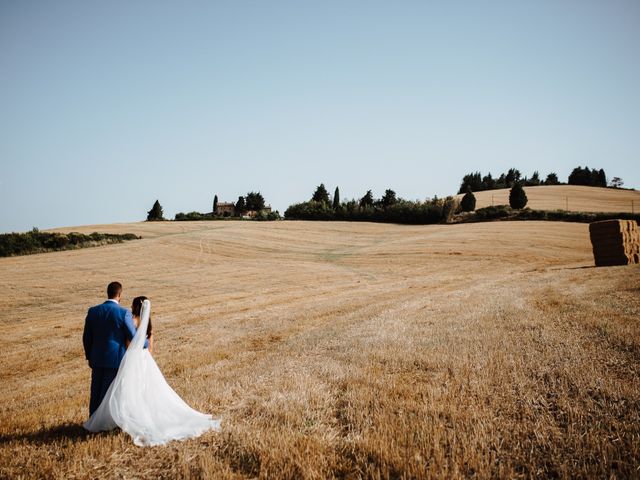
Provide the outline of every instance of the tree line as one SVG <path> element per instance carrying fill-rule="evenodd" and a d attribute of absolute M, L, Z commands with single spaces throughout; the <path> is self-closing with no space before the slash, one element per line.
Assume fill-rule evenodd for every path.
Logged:
<path fill-rule="evenodd" d="M 539 172 L 535 171 L 530 178 L 522 177 L 521 172 L 515 168 L 510 168 L 506 173 L 502 173 L 498 178 L 494 178 L 490 172 L 484 176 L 479 172 L 475 172 L 464 175 L 458 193 L 466 193 L 469 189 L 475 192 L 488 190 L 510 188 L 516 183 L 522 183 L 526 186 L 549 185 L 556 185 L 560 184 L 557 174 L 553 172 L 548 174 L 544 180 L 541 180 Z"/>
<path fill-rule="evenodd" d="M 422 201 L 413 201 L 399 198 L 394 190 L 387 188 L 381 198 L 375 198 L 369 189 L 361 198 L 341 201 L 339 187 L 335 188 L 333 197 L 322 183 L 316 188 L 310 200 L 290 205 L 285 212 L 286 219 L 368 221 L 421 224 L 448 221 L 452 215 L 460 211 L 468 212 L 475 210 L 475 197 L 472 192 L 497 189 L 510 188 L 509 202 L 512 209 L 523 209 L 528 202 L 523 186 L 529 186 L 570 184 L 603 187 L 607 187 L 607 178 L 605 170 L 579 166 L 573 169 L 566 183 L 560 182 L 555 172 L 548 173 L 543 181 L 538 171 L 534 171 L 530 177 L 523 176 L 518 169 L 512 168 L 495 179 L 491 173 L 484 175 L 479 171 L 464 175 L 458 193 L 464 195 L 460 203 L 451 197 L 440 199 L 436 197 Z M 209 220 L 224 217 L 242 217 L 249 212 L 255 213 L 252 217 L 257 220 L 276 220 L 281 218 L 278 211 L 272 212 L 265 207 L 265 200 L 260 192 L 252 191 L 243 196 L 239 196 L 232 209 L 218 210 L 218 195 L 214 196 L 212 213 L 203 213 L 195 211 L 186 213 L 180 212 L 175 215 L 175 220 Z M 157 199 L 151 210 L 147 212 L 147 221 L 164 220 L 163 209 Z M 614 177 L 608 185 L 614 188 L 621 188 L 623 184 L 622 178 Z"/>

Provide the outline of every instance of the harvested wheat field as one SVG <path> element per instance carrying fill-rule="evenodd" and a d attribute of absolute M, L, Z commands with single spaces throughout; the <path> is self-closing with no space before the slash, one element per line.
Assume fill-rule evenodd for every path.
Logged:
<path fill-rule="evenodd" d="M 587 212 L 640 212 L 640 191 L 619 189 L 566 185 L 558 185 L 556 186 L 546 186 L 524 187 L 528 200 L 527 207 L 540 210 L 563 210 Z M 493 205 L 509 205 L 509 189 L 499 189 L 486 191 L 474 192 L 476 199 L 476 208 L 481 208 Z M 456 197 L 461 198 L 462 194 Z"/>
<path fill-rule="evenodd" d="M 287 478 L 632 477 L 640 477 L 640 265 L 594 268 L 587 225 L 556 222 L 502 222 L 459 225 L 412 226 L 360 223 L 214 222 L 105 225 L 72 230 L 138 233 L 144 239 L 111 246 L 0 259 L 0 361 L 0 477 L 91 478 Z M 138 448 L 122 431 L 86 435 L 80 425 L 87 417 L 90 373 L 83 356 L 81 337 L 86 308 L 103 300 L 108 281 L 123 281 L 125 306 L 137 295 L 149 295 L 153 306 L 155 356 L 169 383 L 193 408 L 222 416 L 223 432 L 155 448 Z"/>

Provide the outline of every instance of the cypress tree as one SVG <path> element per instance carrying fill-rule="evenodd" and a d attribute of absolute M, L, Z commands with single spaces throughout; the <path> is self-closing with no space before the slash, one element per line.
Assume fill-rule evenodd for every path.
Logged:
<path fill-rule="evenodd" d="M 333 208 L 336 209 L 340 206 L 340 194 L 338 186 L 336 186 L 334 194 L 333 203 Z"/>
<path fill-rule="evenodd" d="M 528 201 L 526 194 L 520 182 L 516 182 L 513 186 L 510 191 L 509 198 L 509 203 L 512 209 L 521 209 L 525 207 Z"/>
<path fill-rule="evenodd" d="M 214 197 L 213 204 L 213 215 L 216 215 L 216 213 L 218 202 L 218 198 L 217 193 Z"/>
<path fill-rule="evenodd" d="M 146 213 L 148 213 L 147 217 L 147 221 L 155 221 L 164 220 L 163 213 L 163 209 L 160 204 L 158 199 L 156 200 L 151 210 Z"/>
<path fill-rule="evenodd" d="M 243 196 L 239 196 L 235 206 L 236 215 L 241 216 L 246 210 L 245 198 Z"/>

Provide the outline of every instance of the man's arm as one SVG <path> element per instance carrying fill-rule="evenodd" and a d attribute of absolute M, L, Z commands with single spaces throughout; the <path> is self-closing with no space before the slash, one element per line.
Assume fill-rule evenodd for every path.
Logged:
<path fill-rule="evenodd" d="M 85 321 L 83 335 L 83 343 L 85 354 L 86 359 L 90 361 L 90 356 L 91 348 L 93 340 L 93 336 L 90 322 L 89 321 L 89 313 L 88 311 Z"/>
<path fill-rule="evenodd" d="M 125 317 L 124 321 L 125 329 L 125 338 L 127 342 L 127 349 L 128 345 L 136 334 L 136 330 L 132 315 L 129 310 L 125 310 Z M 144 348 L 148 348 L 148 340 L 145 340 Z"/>

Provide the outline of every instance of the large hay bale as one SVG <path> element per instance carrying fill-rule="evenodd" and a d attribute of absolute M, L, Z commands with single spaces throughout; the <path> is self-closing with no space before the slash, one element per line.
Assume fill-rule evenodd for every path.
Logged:
<path fill-rule="evenodd" d="M 634 220 L 607 220 L 590 223 L 589 227 L 590 237 L 596 266 L 628 265 L 629 264 L 640 263 L 640 233 L 637 224 Z"/>

